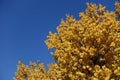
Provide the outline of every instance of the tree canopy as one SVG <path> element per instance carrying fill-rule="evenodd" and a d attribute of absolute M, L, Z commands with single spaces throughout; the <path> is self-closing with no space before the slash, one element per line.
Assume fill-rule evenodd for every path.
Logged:
<path fill-rule="evenodd" d="M 20 60 L 18 63 L 18 67 L 14 80 L 119 80 L 120 78 L 120 18 L 119 20 L 120 14 L 120 4 L 119 2 L 115 2 L 115 11 L 109 11 L 104 8 L 106 7 L 100 4 L 98 5 L 91 3 L 87 3 L 87 7 L 85 11 L 86 12 L 80 12 L 79 16 L 80 18 L 81 19 L 77 20 L 72 16 L 68 15 L 66 16 L 66 20 L 62 20 L 60 24 L 57 28 L 57 32 L 55 33 L 50 32 L 45 42 L 48 47 L 48 49 L 55 49 L 53 52 L 52 57 L 53 55 L 54 60 L 53 64 L 49 64 L 49 68 L 46 72 L 44 65 L 41 63 L 34 63 L 30 62 L 30 65 L 24 65 Z"/>

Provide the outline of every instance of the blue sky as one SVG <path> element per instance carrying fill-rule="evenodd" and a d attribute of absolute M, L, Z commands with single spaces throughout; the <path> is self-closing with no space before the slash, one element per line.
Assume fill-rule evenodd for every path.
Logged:
<path fill-rule="evenodd" d="M 86 8 L 86 2 L 99 3 L 100 3 L 106 6 L 108 10 L 114 10 L 114 5 L 115 0 L 0 0 L 0 80 L 13 80 L 14 74 L 17 69 L 17 64 L 18 60 L 23 60 L 21 61 L 25 64 L 29 64 L 30 60 L 34 62 L 38 60 L 43 63 L 44 63 L 46 67 L 47 65 L 48 64 L 53 62 L 52 56 L 51 58 L 50 52 L 44 42 L 45 39 L 46 41 L 46 36 L 47 36 L 49 31 L 55 32 L 56 31 L 56 27 L 59 25 L 60 21 L 62 18 L 65 19 L 65 15 L 68 14 L 72 15 L 76 18 L 79 19 L 78 14 Z"/>

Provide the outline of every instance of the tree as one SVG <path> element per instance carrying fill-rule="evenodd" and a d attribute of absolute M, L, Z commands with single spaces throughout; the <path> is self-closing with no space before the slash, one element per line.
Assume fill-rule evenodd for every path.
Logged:
<path fill-rule="evenodd" d="M 105 10 L 105 6 L 102 6 L 100 3 L 97 7 L 97 4 L 87 3 L 87 9 L 79 14 L 80 18 L 81 19 L 77 20 L 72 16 L 67 15 L 66 20 L 67 21 L 62 20 L 60 24 L 57 28 L 57 32 L 55 33 L 50 32 L 45 42 L 48 47 L 48 49 L 52 49 L 53 47 L 55 49 L 52 55 L 54 59 L 54 63 L 49 65 L 49 67 L 48 71 L 46 71 L 44 65 L 40 63 L 37 64 L 35 63 L 30 62 L 30 66 L 25 66 L 22 62 L 18 61 L 18 69 L 15 76 L 14 80 L 65 80 L 119 80 L 120 78 L 120 21 L 118 18 L 120 15 L 120 6 L 119 2 L 115 2 L 115 11 L 110 12 L 110 11 Z"/>

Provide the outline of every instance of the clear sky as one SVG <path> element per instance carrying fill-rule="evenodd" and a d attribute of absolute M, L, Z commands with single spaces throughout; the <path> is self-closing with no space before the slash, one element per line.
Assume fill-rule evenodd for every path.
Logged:
<path fill-rule="evenodd" d="M 46 36 L 47 36 L 49 31 L 55 32 L 56 31 L 56 27 L 59 25 L 60 21 L 62 18 L 65 19 L 65 15 L 68 14 L 72 15 L 76 18 L 79 19 L 79 18 L 78 14 L 86 8 L 86 2 L 99 3 L 100 3 L 106 6 L 108 10 L 114 10 L 114 4 L 115 0 L 0 0 L 0 80 L 13 80 L 14 74 L 17 69 L 17 64 L 18 60 L 23 60 L 21 61 L 25 64 L 29 64 L 29 61 L 33 61 L 34 62 L 38 60 L 40 60 L 40 62 L 44 63 L 47 68 L 47 64 L 52 63 L 53 61 L 52 56 L 51 58 L 50 52 L 44 42 L 45 39 L 46 41 Z"/>

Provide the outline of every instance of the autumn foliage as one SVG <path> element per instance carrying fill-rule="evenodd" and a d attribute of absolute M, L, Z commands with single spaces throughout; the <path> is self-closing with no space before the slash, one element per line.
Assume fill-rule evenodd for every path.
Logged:
<path fill-rule="evenodd" d="M 48 47 L 48 49 L 55 49 L 52 55 L 54 59 L 54 63 L 53 64 L 49 64 L 49 68 L 46 72 L 44 65 L 40 63 L 37 64 L 35 63 L 30 62 L 30 65 L 25 65 L 21 62 L 19 60 L 17 72 L 16 71 L 14 80 L 120 80 L 120 17 L 120 6 L 119 2 L 115 2 L 115 11 L 111 11 L 105 10 L 105 6 L 88 3 L 87 4 L 87 9 L 79 14 L 80 19 L 78 20 L 77 20 L 71 16 L 67 15 L 66 20 L 62 20 L 60 24 L 57 28 L 57 32 L 55 33 L 50 32 L 45 42 Z"/>

